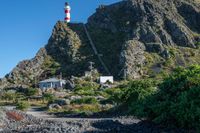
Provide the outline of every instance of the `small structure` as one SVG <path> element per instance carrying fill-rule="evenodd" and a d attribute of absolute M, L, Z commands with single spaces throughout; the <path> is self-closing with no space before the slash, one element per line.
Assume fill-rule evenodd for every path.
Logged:
<path fill-rule="evenodd" d="M 113 84 L 114 83 L 114 79 L 113 76 L 100 76 L 100 84 L 104 84 L 109 83 Z"/>
<path fill-rule="evenodd" d="M 68 23 L 71 21 L 71 15 L 70 14 L 71 8 L 68 3 L 67 1 L 65 4 L 65 9 L 64 7 L 65 11 L 65 22 Z"/>
<path fill-rule="evenodd" d="M 46 91 L 48 89 L 57 89 L 55 90 L 59 89 L 63 89 L 66 83 L 66 81 L 61 79 L 53 78 L 49 78 L 51 79 L 47 79 L 39 82 L 39 87 L 42 91 Z"/>

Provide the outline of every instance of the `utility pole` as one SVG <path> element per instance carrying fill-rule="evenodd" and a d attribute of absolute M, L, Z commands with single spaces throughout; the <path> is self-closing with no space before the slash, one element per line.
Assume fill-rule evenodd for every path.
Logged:
<path fill-rule="evenodd" d="M 34 80 L 35 88 L 37 88 L 37 76 L 35 76 Z"/>
<path fill-rule="evenodd" d="M 59 75 L 60 80 L 62 80 L 62 76 L 63 78 L 62 73 L 61 71 L 60 73 L 60 77 Z"/>
<path fill-rule="evenodd" d="M 123 71 L 124 73 L 124 80 L 127 80 L 127 66 L 126 66 Z"/>
<path fill-rule="evenodd" d="M 90 80 L 92 86 L 93 78 L 93 74 L 94 66 L 94 62 L 89 62 L 90 75 Z"/>

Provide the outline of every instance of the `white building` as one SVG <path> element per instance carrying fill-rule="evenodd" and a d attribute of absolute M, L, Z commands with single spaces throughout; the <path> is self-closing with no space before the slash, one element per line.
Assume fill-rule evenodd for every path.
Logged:
<path fill-rule="evenodd" d="M 60 89 L 64 88 L 64 87 L 66 83 L 66 81 L 61 79 L 53 78 L 49 78 L 51 79 L 47 79 L 39 82 L 39 88 L 44 91 L 47 89 Z"/>
<path fill-rule="evenodd" d="M 114 83 L 114 79 L 113 76 L 100 76 L 100 84 L 104 84 L 108 83 L 108 82 L 113 84 Z"/>

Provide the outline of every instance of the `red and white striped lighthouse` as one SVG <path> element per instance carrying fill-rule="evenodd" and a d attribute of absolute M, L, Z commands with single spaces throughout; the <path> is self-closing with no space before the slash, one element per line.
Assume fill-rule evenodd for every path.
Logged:
<path fill-rule="evenodd" d="M 71 8 L 68 3 L 67 1 L 65 4 L 65 9 L 64 7 L 65 11 L 65 22 L 69 23 L 71 19 L 71 15 L 70 14 Z"/>

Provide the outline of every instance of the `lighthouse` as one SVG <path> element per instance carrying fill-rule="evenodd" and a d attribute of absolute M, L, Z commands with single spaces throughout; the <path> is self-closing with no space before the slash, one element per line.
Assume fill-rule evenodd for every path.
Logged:
<path fill-rule="evenodd" d="M 71 9 L 71 7 L 70 7 L 68 2 L 65 3 L 65 9 L 64 7 L 65 11 L 65 22 L 68 23 L 70 22 L 71 18 L 69 17 L 71 17 L 70 13 Z"/>

